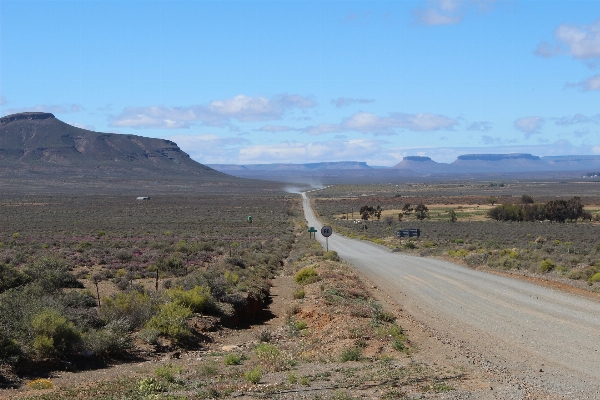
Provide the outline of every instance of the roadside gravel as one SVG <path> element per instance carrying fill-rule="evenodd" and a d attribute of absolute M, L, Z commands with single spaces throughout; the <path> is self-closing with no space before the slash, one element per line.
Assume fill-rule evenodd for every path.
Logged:
<path fill-rule="evenodd" d="M 532 397 L 580 399 L 600 399 L 600 302 L 587 298 L 537 285 L 530 282 L 474 270 L 441 260 L 395 254 L 374 243 L 350 239 L 334 233 L 329 239 L 329 249 L 334 250 L 400 305 L 407 314 L 425 329 L 455 348 L 475 365 L 497 376 L 508 391 L 499 397 L 497 392 L 489 398 L 523 398 L 523 387 Z M 309 199 L 303 194 L 305 216 L 309 225 L 320 231 L 321 226 L 310 206 Z M 318 240 L 324 243 L 325 239 L 318 234 Z"/>

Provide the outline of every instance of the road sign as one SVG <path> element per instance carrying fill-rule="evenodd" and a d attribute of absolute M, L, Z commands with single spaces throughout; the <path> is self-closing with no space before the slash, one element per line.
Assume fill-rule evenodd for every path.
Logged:
<path fill-rule="evenodd" d="M 401 238 L 408 237 L 420 237 L 421 231 L 420 233 L 420 229 L 416 228 L 412 228 L 410 229 L 398 230 L 396 233 L 397 237 Z"/>
<path fill-rule="evenodd" d="M 328 252 L 328 237 L 332 235 L 332 228 L 329 226 L 323 226 L 321 229 L 321 233 L 326 239 L 326 248 Z"/>
<path fill-rule="evenodd" d="M 309 237 L 313 237 L 311 236 L 317 232 L 317 231 L 314 227 L 310 227 L 308 230 L 309 234 Z"/>

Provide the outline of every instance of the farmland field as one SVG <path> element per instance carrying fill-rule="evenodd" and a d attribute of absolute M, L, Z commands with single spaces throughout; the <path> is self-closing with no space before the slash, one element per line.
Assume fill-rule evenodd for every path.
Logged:
<path fill-rule="evenodd" d="M 324 222 L 332 224 L 335 230 L 347 236 L 375 241 L 396 250 L 427 256 L 442 256 L 473 267 L 487 267 L 500 270 L 531 273 L 595 291 L 599 291 L 600 252 L 600 184 L 596 182 L 570 183 L 549 182 L 543 183 L 528 183 L 512 182 L 507 183 L 487 182 L 489 183 L 380 185 L 362 186 L 335 186 L 312 193 L 315 208 Z M 528 195 L 537 203 L 578 196 L 593 220 L 561 223 L 539 222 L 508 222 L 491 220 L 487 215 L 488 211 L 499 204 L 520 204 L 523 195 Z M 420 238 L 401 239 L 396 237 L 397 229 L 418 228 L 422 231 Z M 364 205 L 380 211 L 378 219 L 376 214 L 370 216 L 368 221 L 362 220 L 360 210 Z M 428 211 L 425 218 L 419 219 L 415 210 L 418 204 L 424 204 Z M 455 221 L 451 221 L 450 213 L 454 213 Z"/>

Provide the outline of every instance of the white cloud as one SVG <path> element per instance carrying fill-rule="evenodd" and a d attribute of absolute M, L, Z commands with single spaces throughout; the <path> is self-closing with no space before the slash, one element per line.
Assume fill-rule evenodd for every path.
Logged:
<path fill-rule="evenodd" d="M 332 104 L 334 104 L 337 108 L 346 107 L 357 103 L 362 104 L 371 103 L 375 101 L 371 99 L 354 98 L 350 98 L 340 97 L 339 98 L 330 100 Z"/>
<path fill-rule="evenodd" d="M 496 144 L 497 145 L 502 143 L 502 139 L 498 137 L 495 138 L 488 135 L 483 135 L 481 138 L 483 144 L 488 145 Z"/>
<path fill-rule="evenodd" d="M 531 116 L 527 117 L 518 118 L 514 123 L 514 127 L 521 132 L 525 133 L 526 138 L 529 138 L 532 134 L 539 133 L 541 128 L 545 121 L 543 117 L 537 116 Z"/>
<path fill-rule="evenodd" d="M 595 115 L 588 117 L 582 114 L 576 114 L 573 116 L 568 116 L 562 117 L 556 120 L 555 124 L 561 126 L 568 126 L 576 124 L 587 123 L 600 123 L 600 114 Z"/>
<path fill-rule="evenodd" d="M 395 129 L 407 129 L 413 131 L 433 131 L 443 129 L 451 129 L 459 123 L 455 120 L 441 115 L 426 113 L 415 114 L 397 113 L 391 113 L 389 117 L 381 117 L 371 113 L 363 112 L 359 112 L 346 119 L 339 124 L 322 124 L 305 128 L 305 131 L 312 135 L 318 135 L 326 133 L 335 133 L 349 131 L 354 131 L 362 133 L 368 133 L 376 135 L 391 135 L 396 133 Z"/>
<path fill-rule="evenodd" d="M 568 49 L 568 53 L 572 54 L 574 58 L 581 59 L 586 59 L 600 56 L 600 19 L 588 25 L 577 26 L 564 24 L 559 26 L 555 32 L 555 36 L 556 40 L 564 44 Z"/>
<path fill-rule="evenodd" d="M 568 87 L 577 87 L 581 89 L 583 91 L 595 91 L 600 90 L 600 74 L 599 74 L 578 83 L 570 84 L 565 85 Z"/>
<path fill-rule="evenodd" d="M 251 145 L 250 140 L 240 137 L 223 137 L 212 134 L 204 134 L 202 135 L 174 135 L 164 138 L 173 141 L 184 151 L 189 154 L 192 159 L 204 164 L 235 163 L 239 163 L 239 152 L 241 147 Z"/>
<path fill-rule="evenodd" d="M 84 110 L 83 106 L 79 104 L 47 105 L 42 104 L 29 107 L 15 108 L 7 109 L 5 113 L 10 114 L 25 112 L 35 112 L 58 113 L 56 114 L 65 113 L 72 113 L 79 112 Z"/>
<path fill-rule="evenodd" d="M 92 131 L 96 130 L 94 129 L 96 128 L 92 125 L 88 125 L 76 122 L 72 122 L 68 121 L 66 123 L 75 127 Z"/>
<path fill-rule="evenodd" d="M 382 146 L 385 142 L 377 140 L 349 140 L 345 141 L 337 140 L 310 143 L 294 142 L 283 142 L 275 144 L 252 145 L 240 149 L 239 157 L 242 164 L 261 163 L 269 162 L 274 163 L 278 162 L 293 163 L 304 163 L 309 162 L 367 160 L 388 159 L 383 150 Z"/>
<path fill-rule="evenodd" d="M 554 45 L 547 42 L 543 42 L 539 44 L 535 54 L 544 57 L 549 57 L 561 54 L 570 54 L 576 59 L 588 59 L 600 57 L 600 19 L 586 25 L 580 25 L 562 24 L 555 29 L 554 36 L 556 43 Z"/>
<path fill-rule="evenodd" d="M 200 122 L 208 126 L 222 126 L 233 120 L 244 122 L 278 120 L 287 111 L 294 108 L 305 109 L 317 106 L 313 100 L 299 95 L 282 94 L 270 99 L 263 97 L 251 97 L 244 95 L 238 95 L 232 98 L 212 101 L 207 105 L 196 105 L 185 107 L 166 107 L 162 106 L 140 107 L 126 107 L 121 114 L 112 117 L 111 126 L 141 128 L 164 128 L 168 129 L 189 128 L 192 124 Z"/>
<path fill-rule="evenodd" d="M 479 121 L 477 122 L 473 122 L 468 128 L 467 126 L 467 130 L 472 131 L 480 131 L 484 132 L 488 131 L 492 129 L 492 125 L 491 122 L 487 121 Z"/>
<path fill-rule="evenodd" d="M 275 133 L 280 132 L 285 132 L 297 130 L 296 128 L 288 127 L 290 126 L 274 125 L 266 125 L 261 127 L 258 131 L 267 132 L 271 132 Z"/>
<path fill-rule="evenodd" d="M 428 0 L 425 7 L 420 8 L 413 10 L 418 23 L 429 26 L 442 25 L 452 25 L 460 23 L 464 18 L 465 14 L 474 9 L 480 12 L 486 12 L 495 1 L 493 0 Z"/>

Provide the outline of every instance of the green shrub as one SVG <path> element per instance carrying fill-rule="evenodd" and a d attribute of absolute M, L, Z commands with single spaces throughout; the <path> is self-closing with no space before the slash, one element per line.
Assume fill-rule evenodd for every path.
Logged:
<path fill-rule="evenodd" d="M 467 250 L 463 249 L 458 249 L 460 250 L 452 250 L 448 251 L 448 255 L 449 255 L 453 257 L 466 257 L 468 254 Z"/>
<path fill-rule="evenodd" d="M 212 304 L 211 299 L 210 287 L 205 287 L 196 286 L 192 289 L 186 291 L 181 287 L 172 288 L 167 290 L 167 296 L 174 302 L 180 305 L 188 308 L 194 312 L 200 313 L 209 309 Z"/>
<path fill-rule="evenodd" d="M 344 350 L 341 354 L 340 358 L 342 362 L 355 361 L 360 361 L 362 357 L 362 350 L 358 347 L 351 347 L 353 348 L 348 348 Z"/>
<path fill-rule="evenodd" d="M 255 349 L 255 353 L 258 359 L 262 362 L 266 364 L 274 364 L 280 362 L 281 352 L 277 347 L 271 344 L 265 343 L 259 343 Z"/>
<path fill-rule="evenodd" d="M 296 374 L 290 371 L 287 375 L 287 379 L 288 383 L 292 384 L 296 384 L 298 382 L 298 378 L 297 378 Z"/>
<path fill-rule="evenodd" d="M 224 364 L 227 365 L 240 365 L 244 359 L 244 357 L 240 355 L 234 354 L 227 354 L 224 358 Z"/>
<path fill-rule="evenodd" d="M 256 366 L 256 367 L 250 370 L 245 372 L 244 376 L 247 381 L 254 384 L 258 384 L 262 378 L 262 372 L 259 366 Z"/>
<path fill-rule="evenodd" d="M 4 336 L 1 330 L 0 332 L 0 363 L 6 362 L 11 363 L 17 361 L 21 353 L 21 349 L 18 344 L 18 343 L 11 339 Z"/>
<path fill-rule="evenodd" d="M 125 319 L 133 329 L 143 326 L 152 316 L 157 308 L 156 304 L 156 300 L 151 297 L 148 293 L 136 292 L 119 293 L 109 298 L 103 298 L 100 313 L 102 317 L 109 321 L 113 321 Z"/>
<path fill-rule="evenodd" d="M 103 329 L 95 330 L 91 330 L 83 336 L 83 347 L 97 355 L 105 355 L 110 354 L 115 355 L 119 355 L 131 349 L 133 345 L 131 336 L 129 332 L 130 327 L 126 320 L 110 321 Z"/>
<path fill-rule="evenodd" d="M 398 351 L 404 351 L 405 349 L 405 345 L 403 340 L 399 339 L 394 339 L 392 343 L 392 348 Z"/>
<path fill-rule="evenodd" d="M 138 386 L 138 390 L 143 394 L 148 395 L 160 392 L 164 392 L 166 389 L 165 385 L 160 382 L 156 379 L 152 377 L 148 377 L 141 380 Z"/>
<path fill-rule="evenodd" d="M 299 383 L 304 386 L 310 386 L 310 380 L 308 376 L 302 376 L 300 379 Z"/>
<path fill-rule="evenodd" d="M 327 260 L 334 261 L 339 261 L 340 259 L 338 253 L 335 251 L 328 251 L 323 254 L 323 258 Z"/>
<path fill-rule="evenodd" d="M 158 339 L 160 335 L 160 331 L 158 329 L 152 328 L 144 328 L 138 333 L 138 337 L 147 343 L 152 344 L 156 344 L 158 343 Z"/>
<path fill-rule="evenodd" d="M 76 279 L 69 271 L 69 268 L 63 261 L 50 258 L 44 258 L 25 268 L 24 272 L 29 276 L 32 281 L 40 282 L 46 292 L 53 292 L 61 288 L 83 288 L 83 284 Z"/>
<path fill-rule="evenodd" d="M 53 388 L 53 384 L 49 379 L 41 378 L 40 379 L 36 379 L 28 383 L 27 386 L 30 388 L 38 390 L 49 389 Z"/>
<path fill-rule="evenodd" d="M 79 333 L 71 322 L 54 310 L 50 309 L 45 309 L 32 317 L 31 324 L 35 337 L 33 344 L 34 349 L 43 357 L 50 357 L 57 354 L 70 354 L 74 351 L 81 338 Z"/>
<path fill-rule="evenodd" d="M 417 247 L 416 243 L 414 241 L 410 240 L 404 243 L 402 247 L 405 249 L 416 249 Z"/>
<path fill-rule="evenodd" d="M 591 285 L 597 282 L 600 282 L 600 272 L 593 275 L 593 276 L 588 279 L 588 283 Z"/>
<path fill-rule="evenodd" d="M 315 279 L 318 275 L 318 273 L 314 267 L 315 266 L 311 266 L 309 267 L 305 267 L 300 270 L 295 274 L 294 278 L 296 282 L 297 283 L 302 285 L 314 282 L 317 279 Z"/>
<path fill-rule="evenodd" d="M 303 299 L 305 297 L 305 293 L 304 289 L 300 288 L 294 292 L 294 298 L 297 299 Z"/>
<path fill-rule="evenodd" d="M 304 321 L 297 321 L 295 324 L 295 329 L 299 331 L 303 330 L 307 328 L 307 323 Z"/>
<path fill-rule="evenodd" d="M 83 291 L 71 291 L 64 293 L 60 299 L 61 303 L 67 307 L 76 308 L 84 308 L 95 307 L 97 304 L 97 300 L 88 289 Z"/>
<path fill-rule="evenodd" d="M 167 364 L 160 366 L 155 369 L 155 374 L 160 378 L 170 383 L 175 383 L 177 380 L 176 375 L 180 375 L 182 371 L 182 367 L 171 365 L 173 364 Z"/>
<path fill-rule="evenodd" d="M 539 267 L 540 272 L 548 272 L 552 271 L 555 267 L 555 265 L 553 261 L 549 259 L 544 259 L 540 264 L 540 269 Z"/>
<path fill-rule="evenodd" d="M 153 328 L 159 331 L 163 335 L 177 341 L 190 336 L 191 332 L 189 327 L 186 322 L 186 319 L 191 316 L 192 313 L 190 309 L 174 302 L 170 302 L 161 306 L 157 315 L 153 316 L 146 324 L 145 328 Z"/>
<path fill-rule="evenodd" d="M 29 276 L 28 276 L 9 264 L 4 264 L 0 263 L 0 293 L 12 288 L 27 284 L 30 280 Z"/>

